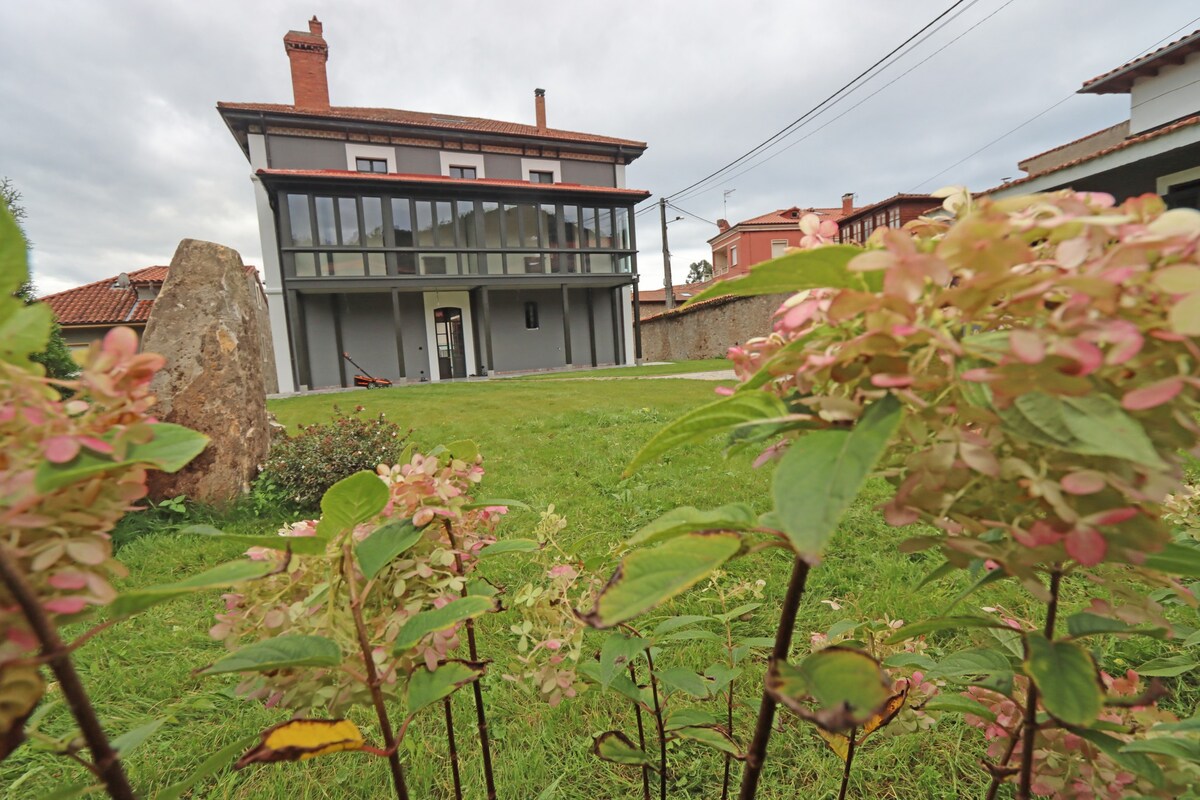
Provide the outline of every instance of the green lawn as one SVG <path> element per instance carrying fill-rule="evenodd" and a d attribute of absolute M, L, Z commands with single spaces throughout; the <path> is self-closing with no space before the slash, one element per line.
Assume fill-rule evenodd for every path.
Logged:
<path fill-rule="evenodd" d="M 274 401 L 271 408 L 286 425 L 325 418 L 335 402 L 347 408 L 359 403 L 415 430 L 413 439 L 424 445 L 470 437 L 482 446 L 488 472 L 480 495 L 523 499 L 536 508 L 552 503 L 571 521 L 564 540 L 582 557 L 606 554 L 639 526 L 681 503 L 709 506 L 743 499 L 763 509 L 770 473 L 751 469 L 749 452 L 724 459 L 717 442 L 681 448 L 655 467 L 622 481 L 619 471 L 640 445 L 675 416 L 712 398 L 715 384 L 677 379 L 560 382 L 502 381 L 424 386 Z M 121 732 L 162 716 L 168 723 L 127 760 L 134 783 L 148 793 L 179 779 L 208 753 L 284 719 L 285 713 L 232 696 L 233 677 L 201 679 L 191 674 L 223 653 L 207 636 L 218 597 L 198 596 L 168 603 L 103 634 L 78 652 L 77 663 L 110 731 Z M 593 691 L 552 710 L 498 677 L 498 668 L 484 680 L 501 799 L 531 800 L 554 779 L 564 775 L 556 797 L 574 800 L 641 797 L 638 771 L 600 762 L 590 754 L 591 736 L 609 728 L 635 730 L 628 706 Z M 901 555 L 895 545 L 909 534 L 887 527 L 873 508 L 886 496 L 883 484 L 873 484 L 848 514 L 823 563 L 813 572 L 797 624 L 796 647 L 805 649 L 809 635 L 842 620 L 883 617 L 914 619 L 940 612 L 963 586 L 953 580 L 915 591 L 914 587 L 936 562 L 927 554 Z M 981 796 L 980 744 L 977 732 L 947 718 L 926 734 L 874 739 L 856 758 L 852 798 L 953 798 Z M 385 761 L 360 754 L 339 754 L 300 764 L 261 765 L 210 780 L 194 797 L 254 800 L 387 798 L 390 792 Z M 840 763 L 808 728 L 782 713 L 759 796 L 765 800 L 832 797 L 840 778 Z M 238 547 L 158 532 L 140 535 L 118 553 L 131 572 L 123 586 L 142 586 L 177 579 L 238 555 Z M 452 796 L 440 714 L 428 714 L 407 738 L 404 757 L 413 800 Z M 80 777 L 80 767 L 24 746 L 0 766 L 0 799 L 34 798 Z M 733 563 L 726 580 L 766 579 L 766 604 L 753 618 L 736 624 L 741 635 L 770 636 L 784 591 L 790 559 L 774 550 Z M 719 798 L 720 758 L 686 746 L 672 753 L 672 798 Z M 469 694 L 463 691 L 454 702 L 467 798 L 484 797 Z M 744 744 L 754 719 L 763 665 L 759 659 L 739 686 L 737 736 Z M 511 646 L 508 613 L 484 619 L 480 652 L 502 664 Z M 700 669 L 720 657 L 709 642 L 685 642 L 682 647 L 659 654 L 660 668 L 678 664 Z M 511 586 L 531 577 L 516 558 L 489 561 L 484 572 L 498 584 Z M 1109 669 L 1154 656 L 1154 646 L 1135 640 L 1102 655 Z M 1017 591 L 1003 584 L 971 598 L 967 607 L 1000 603 L 1021 608 Z M 712 612 L 711 602 L 695 592 L 676 601 L 669 613 Z M 531 512 L 514 512 L 505 521 L 501 535 L 523 536 L 536 518 Z M 67 712 L 57 697 L 42 728 L 53 733 L 68 730 Z M 248 520 L 244 513 L 234 520 L 238 529 L 273 528 L 279 519 Z M 369 714 L 356 718 L 377 742 Z M 819 601 L 839 598 L 840 612 Z"/>
<path fill-rule="evenodd" d="M 682 374 L 697 372 L 713 372 L 733 369 L 731 362 L 723 358 L 689 360 L 629 367 L 606 367 L 594 369 L 568 371 L 515 376 L 503 380 L 562 380 L 583 377 L 617 377 L 640 376 L 644 377 Z"/>

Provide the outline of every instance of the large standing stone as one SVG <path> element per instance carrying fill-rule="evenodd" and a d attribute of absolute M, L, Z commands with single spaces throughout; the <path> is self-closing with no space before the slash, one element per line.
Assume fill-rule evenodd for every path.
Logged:
<path fill-rule="evenodd" d="M 160 294 L 155 300 L 142 341 L 143 351 L 162 353 L 168 363 L 151 384 L 159 402 L 155 410 L 160 419 L 201 431 L 212 439 L 208 447 L 192 463 L 174 475 L 151 471 L 150 497 L 171 497 L 182 494 L 199 502 L 224 504 L 246 491 L 268 449 L 269 433 L 265 402 L 262 343 L 255 300 L 240 255 L 228 247 L 187 238 L 179 244 Z"/>

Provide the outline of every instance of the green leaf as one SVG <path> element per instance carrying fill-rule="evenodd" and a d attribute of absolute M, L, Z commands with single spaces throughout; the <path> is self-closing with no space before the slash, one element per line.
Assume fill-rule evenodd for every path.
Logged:
<path fill-rule="evenodd" d="M 1012 694 L 1013 671 L 1010 661 L 1005 655 L 995 650 L 984 648 L 974 648 L 950 654 L 928 671 L 927 676 L 931 678 L 942 679 L 958 684 L 973 684 L 991 688 L 1007 696 Z"/>
<path fill-rule="evenodd" d="M 709 727 L 721 724 L 721 719 L 715 714 L 696 707 L 684 707 L 669 712 L 665 721 L 664 730 L 669 731 L 690 727 Z"/>
<path fill-rule="evenodd" d="M 476 681 L 483 675 L 485 670 L 482 665 L 458 660 L 450 660 L 431 672 L 423 668 L 418 669 L 409 679 L 407 686 L 407 713 L 410 718 L 430 705 L 452 694 L 460 688 Z"/>
<path fill-rule="evenodd" d="M 41 796 L 39 800 L 71 800 L 93 794 L 96 794 L 104 791 L 103 785 L 98 783 L 92 784 L 80 784 L 70 785 L 58 788 L 47 794 Z"/>
<path fill-rule="evenodd" d="M 22 301 L 5 297 L 3 302 L 13 308 L 11 313 L 0 316 L 0 360 L 15 363 L 23 363 L 29 355 L 43 352 L 46 348 L 54 323 L 53 312 L 49 306 L 40 302 L 26 306 Z"/>
<path fill-rule="evenodd" d="M 1098 392 L 1082 396 L 1062 398 L 1064 422 L 1077 441 L 1067 450 L 1086 455 L 1105 456 L 1132 461 L 1155 468 L 1163 468 L 1164 463 L 1142 426 L 1122 409 L 1118 400 L 1109 395 Z"/>
<path fill-rule="evenodd" d="M 981 588 L 995 582 L 1002 580 L 1010 576 L 1002 569 L 994 569 L 986 571 L 976 580 L 952 599 L 946 611 L 952 610 L 960 602 Z"/>
<path fill-rule="evenodd" d="M 936 663 L 930 658 L 922 654 L 900 652 L 902 653 L 896 653 L 884 659 L 882 663 L 886 668 L 896 668 L 915 667 L 923 671 L 928 671 L 935 667 Z"/>
<path fill-rule="evenodd" d="M 621 675 L 627 669 L 629 664 L 651 644 L 648 640 L 638 637 L 632 637 L 620 632 L 614 632 L 607 637 L 601 647 L 599 663 L 598 679 L 602 688 L 607 690 L 616 676 Z"/>
<path fill-rule="evenodd" d="M 1075 727 L 1068 729 L 1076 735 L 1090 742 L 1114 763 L 1129 771 L 1147 778 L 1157 787 L 1161 787 L 1163 783 L 1162 771 L 1155 762 L 1144 754 L 1124 751 L 1123 747 L 1126 742 L 1098 731 Z"/>
<path fill-rule="evenodd" d="M 731 296 L 753 296 L 775 294 L 790 294 L 806 290 L 828 288 L 832 289 L 851 288 L 866 291 L 869 285 L 863 274 L 849 271 L 847 264 L 863 250 L 849 245 L 828 245 L 819 248 L 797 251 L 769 261 L 754 265 L 747 276 L 717 282 L 688 300 L 684 307 L 716 297 Z"/>
<path fill-rule="evenodd" d="M 1200 741 L 1193 739 L 1181 737 L 1155 737 L 1135 740 L 1123 746 L 1121 751 L 1125 753 L 1145 753 L 1162 755 L 1175 759 L 1195 763 L 1200 763 Z"/>
<path fill-rule="evenodd" d="M 1147 555 L 1140 567 L 1180 576 L 1195 578 L 1200 578 L 1200 548 L 1192 547 L 1177 543 L 1168 543 L 1161 551 Z"/>
<path fill-rule="evenodd" d="M 1066 618 L 1068 630 L 1071 639 L 1100 634 L 1137 634 L 1160 638 L 1165 634 L 1165 630 L 1161 628 L 1139 628 L 1115 619 L 1087 612 L 1080 612 Z"/>
<path fill-rule="evenodd" d="M 611 627 L 630 619 L 674 597 L 708 576 L 736 554 L 742 545 L 737 533 L 708 533 L 698 532 L 680 536 L 653 548 L 637 550 L 627 555 L 597 598 L 594 608 L 582 618 L 597 629 Z"/>
<path fill-rule="evenodd" d="M 537 800 L 551 800 L 557 793 L 558 788 L 562 780 L 567 777 L 567 773 L 561 774 L 539 794 Z"/>
<path fill-rule="evenodd" d="M 505 539 L 486 546 L 478 552 L 477 557 L 481 558 L 509 553 L 525 553 L 534 552 L 542 548 L 537 541 L 526 539 Z"/>
<path fill-rule="evenodd" d="M 121 758 L 126 758 L 139 746 L 158 731 L 167 720 L 160 718 L 128 731 L 113 739 L 110 744 L 118 751 Z"/>
<path fill-rule="evenodd" d="M 743 604 L 723 613 L 713 615 L 714 618 L 723 622 L 729 622 L 741 617 L 760 608 L 763 604 L 759 602 Z"/>
<path fill-rule="evenodd" d="M 684 506 L 672 510 L 640 529 L 628 542 L 632 545 L 650 544 L 667 540 L 686 533 L 711 530 L 718 531 L 741 531 L 752 530 L 758 526 L 757 516 L 749 506 L 743 503 L 734 503 L 706 511 L 699 510 L 691 506 Z"/>
<path fill-rule="evenodd" d="M 819 556 L 843 514 L 853 501 L 884 452 L 901 419 L 901 406 L 896 398 L 889 394 L 868 407 L 851 432 L 829 430 L 810 433 L 792 443 L 783 456 L 775 472 L 773 488 L 775 518 L 799 555 L 812 558 Z"/>
<path fill-rule="evenodd" d="M 413 525 L 408 519 L 401 521 L 393 521 L 378 528 L 355 546 L 355 557 L 364 575 L 368 580 L 373 578 L 396 558 L 417 543 L 423 536 L 424 530 Z"/>
<path fill-rule="evenodd" d="M 742 673 L 742 669 L 737 667 L 731 667 L 726 664 L 718 663 L 714 663 L 705 670 L 705 676 L 712 682 L 711 685 L 710 693 L 714 695 L 724 690 Z"/>
<path fill-rule="evenodd" d="M 400 654 L 415 647 L 425 636 L 452 628 L 462 622 L 496 610 L 496 603 L 492 598 L 477 596 L 468 596 L 454 600 L 442 607 L 420 612 L 407 620 L 400 630 L 393 644 L 393 654 Z"/>
<path fill-rule="evenodd" d="M 226 563 L 176 582 L 140 589 L 123 591 L 110 606 L 112 616 L 121 617 L 137 613 L 164 602 L 200 591 L 237 586 L 248 581 L 262 578 L 276 569 L 276 564 L 269 561 L 238 560 Z"/>
<path fill-rule="evenodd" d="M 479 500 L 465 504 L 461 507 L 465 510 L 474 510 L 494 506 L 503 506 L 509 508 L 515 508 L 523 510 L 531 510 L 529 505 L 519 500 L 495 498 L 491 499 Z"/>
<path fill-rule="evenodd" d="M 996 716 L 987 706 L 975 699 L 959 694 L 941 693 L 924 704 L 923 709 L 930 711 L 944 711 L 954 713 L 970 714 L 989 721 L 995 721 Z"/>
<path fill-rule="evenodd" d="M 1095 665 L 1089 652 L 1079 645 L 1069 641 L 1051 641 L 1038 631 L 1026 635 L 1027 654 L 1024 665 L 1026 674 L 1034 681 L 1041 695 L 1042 704 L 1051 716 L 1069 725 L 1086 726 L 1095 721 L 1103 709 L 1104 696 Z"/>
<path fill-rule="evenodd" d="M 1136 671 L 1140 676 L 1151 677 L 1176 677 L 1200 668 L 1200 663 L 1192 656 L 1184 654 L 1178 654 L 1153 659 L 1142 664 Z"/>
<path fill-rule="evenodd" d="M 777 419 L 786 415 L 788 411 L 781 399 L 765 392 L 752 392 L 732 395 L 700 407 L 676 419 L 655 435 L 635 456 L 623 473 L 626 478 L 638 469 L 669 451 L 689 442 L 705 439 L 739 425 L 760 421 Z"/>
<path fill-rule="evenodd" d="M 701 623 L 711 623 L 714 619 L 708 615 L 682 614 L 666 618 L 655 626 L 651 633 L 651 638 L 656 638 L 676 630 Z"/>
<path fill-rule="evenodd" d="M 877 661 L 867 653 L 839 645 L 835 645 L 811 654 L 795 666 L 782 662 L 773 662 L 768 669 L 766 687 L 770 694 L 800 716 L 831 732 L 846 730 L 867 721 L 888 703 L 893 695 L 890 680 Z"/>
<path fill-rule="evenodd" d="M 185 527 L 179 530 L 180 534 L 193 535 L 211 538 L 248 547 L 262 547 L 282 551 L 290 550 L 295 553 L 307 555 L 325 554 L 327 543 L 322 539 L 310 536 L 251 535 L 227 533 L 209 525 L 198 524 Z"/>
<path fill-rule="evenodd" d="M 56 464 L 44 461 L 39 465 L 35 479 L 35 488 L 40 492 L 50 492 L 67 485 L 81 481 L 114 469 L 119 469 L 135 465 L 141 465 L 171 473 L 178 471 L 202 451 L 209 441 L 207 436 L 176 424 L 160 422 L 150 426 L 155 438 L 144 444 L 129 444 L 124 461 L 117 461 L 83 447 L 71 461 Z"/>
<path fill-rule="evenodd" d="M 0 202 L 0 295 L 8 297 L 18 290 L 28 279 L 29 275 L 27 267 L 27 242 L 6 204 Z"/>
<path fill-rule="evenodd" d="M 481 453 L 478 446 L 474 441 L 468 440 L 459 440 L 445 445 L 445 449 L 451 454 L 452 458 L 459 459 L 470 463 L 474 463 Z"/>
<path fill-rule="evenodd" d="M 708 680 L 694 671 L 683 667 L 673 667 L 656 671 L 655 675 L 660 685 L 664 687 L 669 691 L 681 691 L 696 698 L 705 698 L 709 696 L 710 684 Z"/>
<path fill-rule="evenodd" d="M 602 760 L 619 764 L 655 767 L 654 759 L 644 751 L 638 748 L 629 738 L 619 731 L 607 731 L 594 738 L 593 744 L 593 753 Z"/>
<path fill-rule="evenodd" d="M 330 639 L 319 636 L 289 634 L 255 642 L 238 649 L 200 672 L 200 674 L 218 674 L 247 671 L 261 672 L 298 667 L 334 667 L 342 662 L 342 653 L 337 643 Z"/>
<path fill-rule="evenodd" d="M 993 618 L 975 616 L 971 615 L 962 615 L 936 618 L 906 625 L 901 628 L 887 640 L 887 644 L 896 644 L 933 632 L 945 630 L 956 630 L 978 628 L 1009 628 L 1006 624 Z"/>
<path fill-rule="evenodd" d="M 378 475 L 373 472 L 363 470 L 339 481 L 328 489 L 321 500 L 322 517 L 317 526 L 317 533 L 320 538 L 330 539 L 351 529 L 382 511 L 389 498 L 388 487 Z"/>
<path fill-rule="evenodd" d="M 236 740 L 204 760 L 197 769 L 186 778 L 161 790 L 154 796 L 154 800 L 179 800 L 183 794 L 193 788 L 201 781 L 216 774 L 233 763 L 239 755 L 260 739 L 258 735 Z"/>
<path fill-rule="evenodd" d="M 730 755 L 740 760 L 745 758 L 737 744 L 723 728 L 715 726 L 705 726 L 703 727 L 682 727 L 671 732 L 670 739 L 683 739 L 697 742 L 705 746 Z"/>

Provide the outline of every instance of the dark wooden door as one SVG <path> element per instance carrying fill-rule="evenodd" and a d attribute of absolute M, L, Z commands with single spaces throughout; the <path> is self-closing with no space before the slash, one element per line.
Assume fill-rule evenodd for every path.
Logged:
<path fill-rule="evenodd" d="M 462 317 L 462 309 L 454 307 L 443 307 L 435 310 L 435 331 L 438 353 L 437 352 L 440 379 L 462 378 L 467 376 Z"/>

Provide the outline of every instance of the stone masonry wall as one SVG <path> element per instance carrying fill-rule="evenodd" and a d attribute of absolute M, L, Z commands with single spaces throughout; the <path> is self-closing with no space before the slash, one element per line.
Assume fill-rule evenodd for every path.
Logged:
<path fill-rule="evenodd" d="M 670 361 L 724 357 L 729 347 L 745 342 L 749 338 L 766 335 L 771 329 L 772 315 L 789 295 L 768 295 L 753 297 L 731 297 L 709 301 L 695 307 L 675 309 L 641 321 L 642 353 L 644 361 Z"/>

